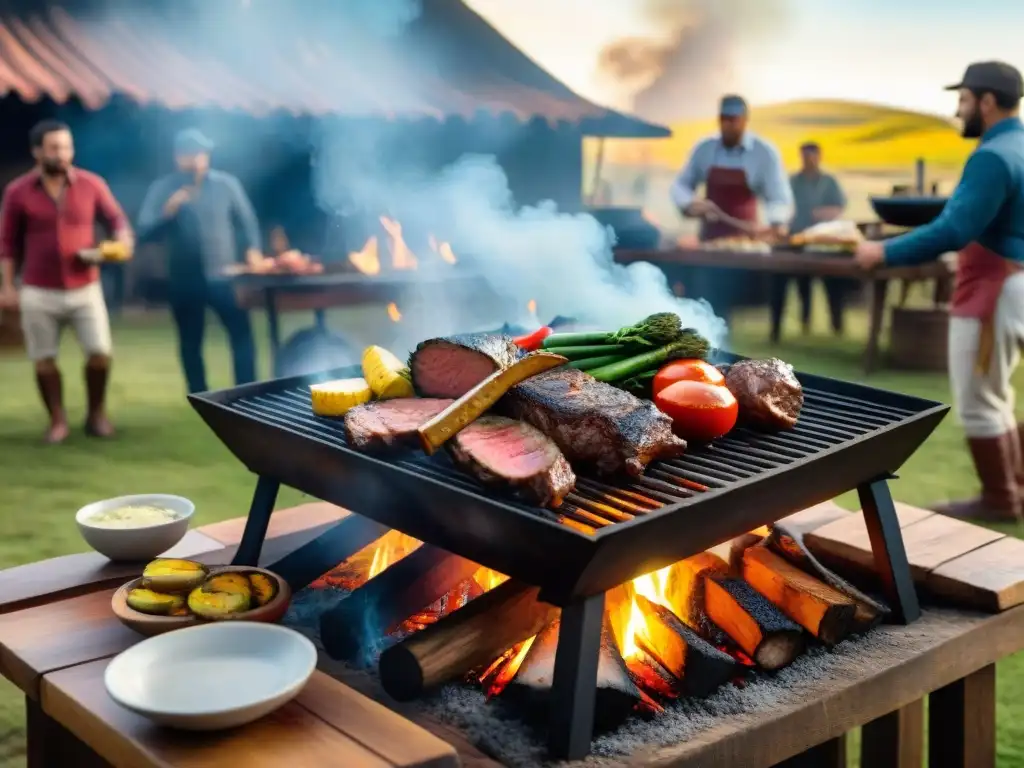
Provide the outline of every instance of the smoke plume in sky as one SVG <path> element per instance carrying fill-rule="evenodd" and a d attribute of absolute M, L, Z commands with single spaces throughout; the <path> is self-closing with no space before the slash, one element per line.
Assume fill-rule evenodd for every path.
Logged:
<path fill-rule="evenodd" d="M 786 24 L 790 9 L 788 0 L 644 0 L 644 8 L 652 30 L 650 36 L 621 38 L 600 51 L 599 71 L 633 92 L 633 108 L 641 116 L 652 121 L 669 122 L 714 114 L 716 101 L 722 94 L 742 90 L 743 74 L 737 66 L 738 52 L 743 46 L 756 46 L 772 38 Z"/>

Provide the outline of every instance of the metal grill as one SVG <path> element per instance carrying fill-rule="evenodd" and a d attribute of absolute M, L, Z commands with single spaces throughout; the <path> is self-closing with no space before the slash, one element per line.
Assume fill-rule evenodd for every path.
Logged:
<path fill-rule="evenodd" d="M 557 512 L 516 503 L 521 510 L 553 520 L 576 522 L 576 528 L 590 531 L 643 516 L 669 505 L 681 505 L 699 499 L 701 495 L 762 474 L 780 469 L 914 416 L 914 411 L 805 388 L 805 403 L 796 429 L 771 434 L 740 428 L 710 445 L 694 446 L 682 458 L 654 463 L 642 477 L 614 484 L 582 476 Z M 349 450 L 341 420 L 319 417 L 312 412 L 308 387 L 303 385 L 235 400 L 231 406 L 239 412 L 340 449 Z M 478 483 L 456 468 L 443 452 L 430 457 L 413 452 L 391 459 L 391 463 L 468 491 L 480 490 Z"/>

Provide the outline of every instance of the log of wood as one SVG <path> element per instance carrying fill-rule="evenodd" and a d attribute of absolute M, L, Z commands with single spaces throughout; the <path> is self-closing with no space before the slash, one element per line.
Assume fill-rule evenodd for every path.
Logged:
<path fill-rule="evenodd" d="M 424 544 L 367 582 L 321 616 L 321 639 L 328 654 L 335 659 L 371 658 L 381 641 L 389 631 L 420 610 L 430 605 L 475 573 L 480 568 L 477 564 L 429 545 Z"/>
<path fill-rule="evenodd" d="M 499 698 L 513 707 L 517 714 L 548 723 L 549 707 L 560 624 L 556 621 L 540 632 L 535 639 L 512 680 Z M 617 727 L 628 717 L 642 698 L 641 692 L 633 680 L 616 645 L 609 621 L 606 617 L 602 631 L 598 669 L 595 714 L 595 729 L 606 730 Z"/>
<path fill-rule="evenodd" d="M 747 583 L 773 603 L 790 618 L 827 645 L 834 645 L 849 635 L 853 627 L 856 608 L 854 601 L 823 582 L 803 572 L 765 547 L 757 546 L 746 550 L 743 559 L 743 576 Z"/>
<path fill-rule="evenodd" d="M 681 693 L 688 696 L 705 697 L 734 677 L 739 672 L 737 662 L 729 655 L 713 646 L 685 624 L 669 609 L 651 601 L 641 595 L 636 595 L 635 599 L 645 618 L 645 633 L 637 634 L 637 645 L 677 680 Z"/>
<path fill-rule="evenodd" d="M 823 565 L 809 550 L 804 541 L 803 531 L 779 523 L 775 527 L 766 545 L 773 551 L 800 569 L 817 577 L 854 601 L 856 606 L 852 633 L 863 633 L 880 624 L 892 611 L 880 600 L 864 592 Z M 844 516 L 850 513 L 841 512 Z"/>
<path fill-rule="evenodd" d="M 804 650 L 805 642 L 802 629 L 766 598 L 740 578 L 709 578 L 706 585 L 706 604 L 709 617 L 759 666 L 767 670 L 776 670 L 788 665 Z"/>
<path fill-rule="evenodd" d="M 706 578 L 710 575 L 728 575 L 729 566 L 722 558 L 712 552 L 707 551 L 682 560 L 672 566 L 665 593 L 674 614 L 690 627 L 706 634 L 712 630 L 704 606 L 704 586 Z"/>
<path fill-rule="evenodd" d="M 382 685 L 389 695 L 399 701 L 409 701 L 419 697 L 430 688 L 460 678 L 474 668 L 491 662 L 512 646 L 535 635 L 559 616 L 558 607 L 537 600 L 539 589 L 513 580 L 509 580 L 430 626 L 388 649 L 380 656 L 379 669 Z"/>

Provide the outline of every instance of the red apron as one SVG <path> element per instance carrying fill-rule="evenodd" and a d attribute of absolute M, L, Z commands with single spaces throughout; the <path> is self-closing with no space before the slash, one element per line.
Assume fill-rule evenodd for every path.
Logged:
<path fill-rule="evenodd" d="M 1011 275 L 1021 270 L 1020 265 L 973 241 L 959 253 L 957 273 L 950 314 L 955 317 L 973 318 L 981 321 L 981 335 L 976 363 L 979 374 L 988 372 L 994 341 L 994 314 L 1005 280 Z"/>
<path fill-rule="evenodd" d="M 746 172 L 741 169 L 714 166 L 709 169 L 706 181 L 706 198 L 720 208 L 725 214 L 745 222 L 757 223 L 757 198 L 747 182 Z M 729 224 L 712 221 L 703 221 L 701 229 L 701 240 L 706 241 L 724 237 L 732 237 L 745 234 Z"/>

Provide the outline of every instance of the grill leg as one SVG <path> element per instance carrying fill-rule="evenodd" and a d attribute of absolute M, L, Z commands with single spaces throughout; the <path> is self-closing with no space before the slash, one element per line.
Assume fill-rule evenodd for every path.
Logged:
<path fill-rule="evenodd" d="M 575 760 L 581 759 L 588 754 L 593 733 L 598 666 L 605 601 L 605 595 L 601 593 L 562 608 L 550 704 L 549 739 L 549 751 L 554 759 Z"/>
<path fill-rule="evenodd" d="M 259 476 L 250 507 L 240 544 L 232 561 L 232 565 L 257 566 L 271 517 L 276 501 L 280 483 L 264 476 Z"/>
<path fill-rule="evenodd" d="M 858 493 L 873 552 L 876 569 L 881 578 L 883 586 L 897 622 L 903 624 L 911 623 L 920 617 L 920 609 L 900 528 L 887 480 L 883 479 L 858 486 Z"/>

